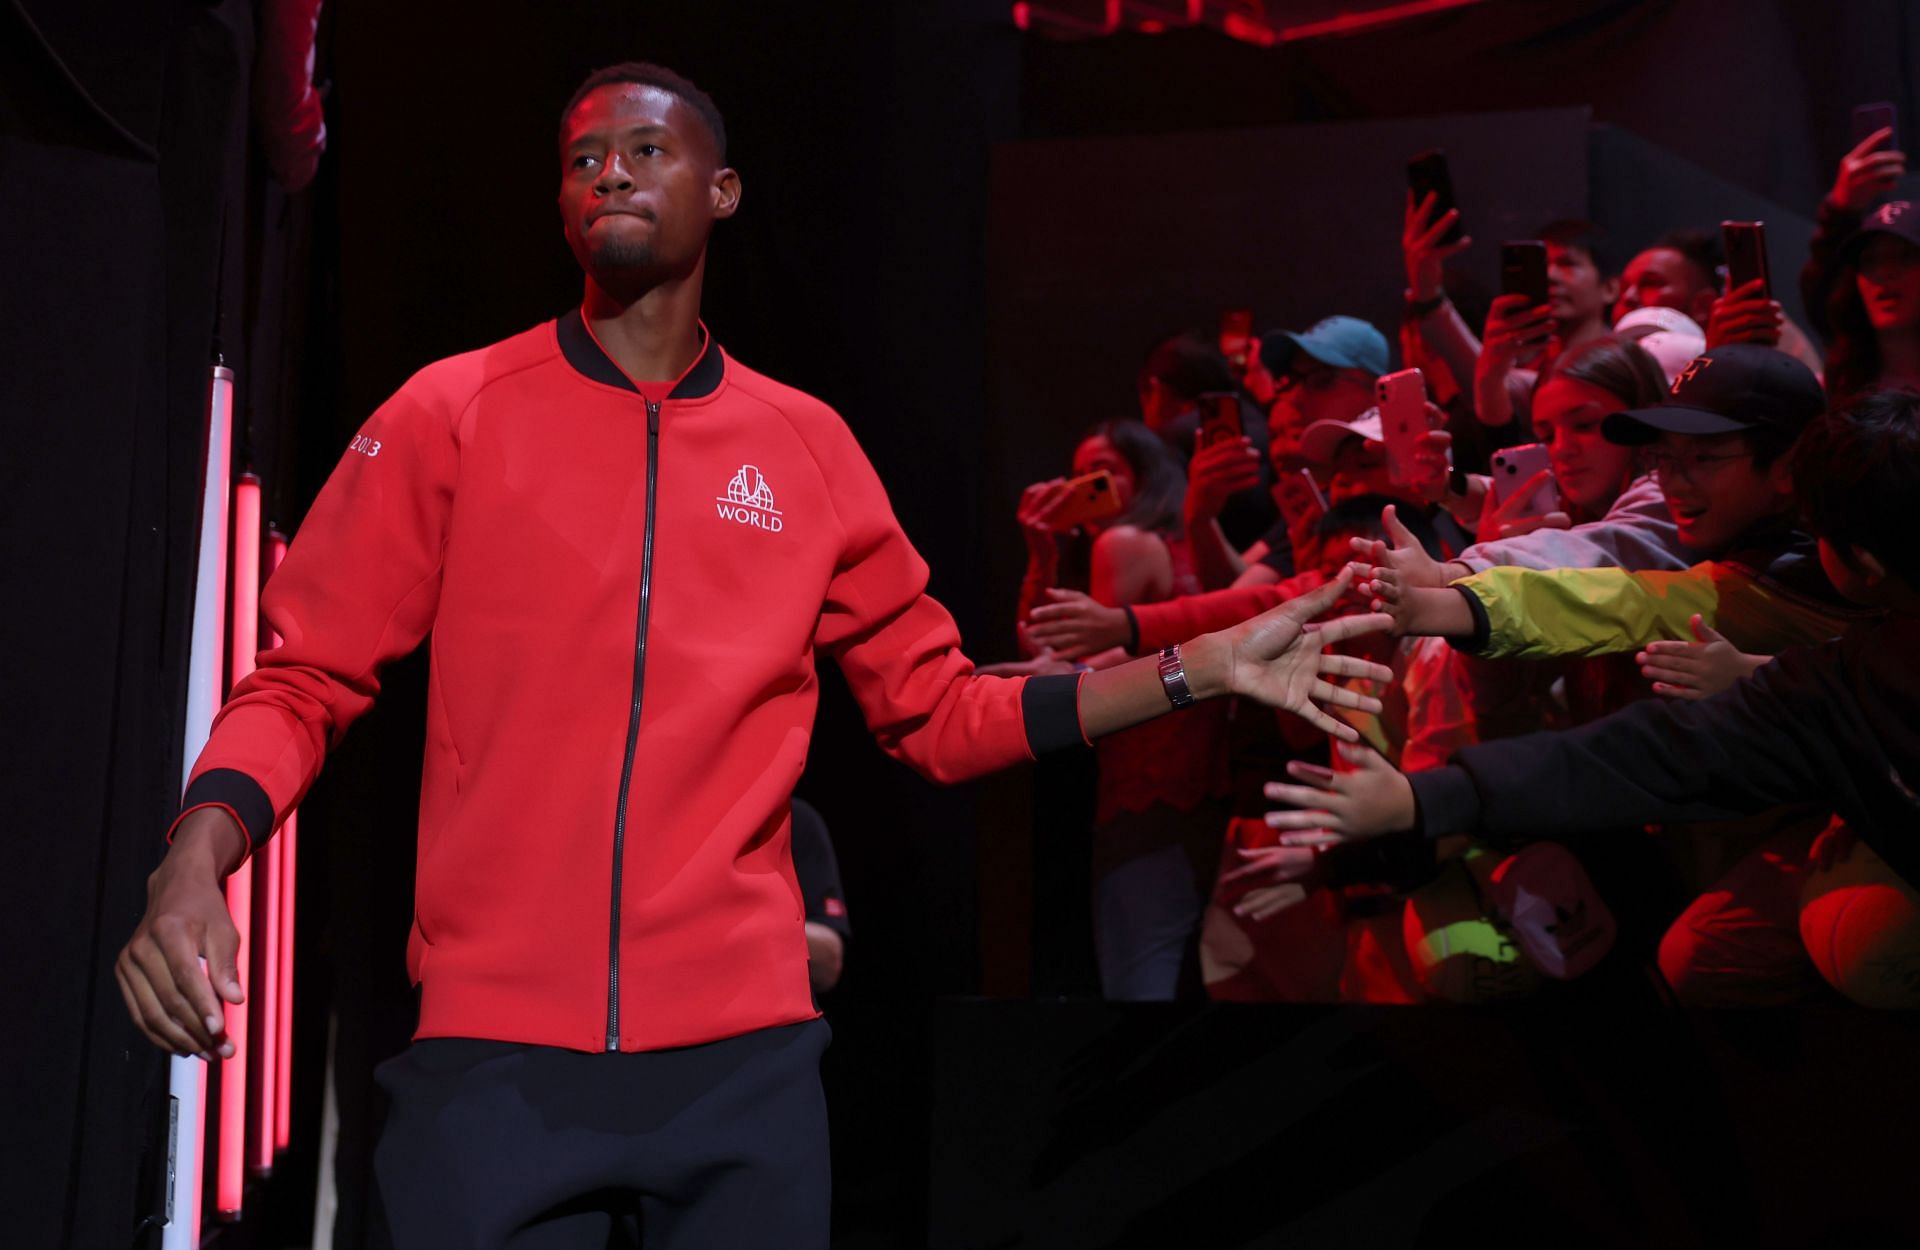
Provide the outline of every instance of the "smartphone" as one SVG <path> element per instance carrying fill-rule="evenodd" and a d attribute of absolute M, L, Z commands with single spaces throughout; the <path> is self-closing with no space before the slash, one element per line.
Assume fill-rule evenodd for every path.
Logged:
<path fill-rule="evenodd" d="M 1492 488 L 1497 504 L 1503 506 L 1536 475 L 1552 466 L 1546 444 L 1535 443 L 1506 448 L 1493 453 L 1491 458 L 1492 474 Z M 1563 507 L 1557 484 L 1549 473 L 1522 509 L 1525 516 L 1543 516 Z"/>
<path fill-rule="evenodd" d="M 1895 105 L 1888 101 L 1857 106 L 1852 113 L 1852 142 L 1856 146 L 1878 130 L 1886 129 L 1890 132 L 1887 138 L 1875 151 L 1898 150 L 1897 117 Z"/>
<path fill-rule="evenodd" d="M 1054 516 L 1054 524 L 1063 530 L 1091 522 L 1109 519 L 1119 514 L 1122 509 L 1111 473 L 1105 469 L 1069 480 L 1067 484 L 1068 496 Z"/>
<path fill-rule="evenodd" d="M 1414 481 L 1417 469 L 1416 457 L 1429 427 L 1426 411 L 1427 393 L 1423 374 L 1419 368 L 1411 368 L 1381 376 L 1376 383 L 1376 397 L 1387 454 L 1390 478 L 1395 484 L 1406 485 Z"/>
<path fill-rule="evenodd" d="M 1416 208 L 1430 192 L 1434 197 L 1434 205 L 1429 221 L 1437 220 L 1447 212 L 1458 207 L 1444 151 L 1432 148 L 1415 156 L 1407 163 L 1407 178 Z M 1442 242 L 1452 243 L 1465 234 L 1463 219 L 1457 217 L 1455 222 L 1442 237 Z"/>
<path fill-rule="evenodd" d="M 1199 397 L 1201 420 L 1196 436 L 1195 447 L 1197 451 L 1223 441 L 1239 441 L 1244 433 L 1242 423 L 1239 396 L 1232 392 L 1206 392 Z"/>
<path fill-rule="evenodd" d="M 1524 295 L 1531 306 L 1548 304 L 1550 297 L 1546 245 L 1536 240 L 1503 242 L 1501 249 L 1501 293 L 1507 295 Z"/>
<path fill-rule="evenodd" d="M 1219 347 L 1236 374 L 1244 373 L 1250 363 L 1254 343 L 1252 309 L 1230 308 L 1221 311 L 1219 319 Z"/>
<path fill-rule="evenodd" d="M 1771 287 L 1767 260 L 1763 222 L 1722 221 L 1721 225 L 1728 272 L 1728 291 L 1734 290 L 1756 279 L 1761 280 L 1763 298 L 1771 298 Z"/>

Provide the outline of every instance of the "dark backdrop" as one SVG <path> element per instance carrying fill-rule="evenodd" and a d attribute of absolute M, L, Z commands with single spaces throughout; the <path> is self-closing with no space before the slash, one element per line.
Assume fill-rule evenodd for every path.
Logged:
<path fill-rule="evenodd" d="M 673 64 L 713 91 L 727 112 L 747 192 L 742 216 L 719 232 L 706 307 L 710 326 L 744 360 L 838 405 L 867 447 L 975 650 L 991 659 L 1010 645 L 988 549 L 1014 549 L 1012 451 L 1060 433 L 995 402 L 987 387 L 988 156 L 994 142 L 1216 131 L 1342 121 L 1576 107 L 1778 204 L 1811 206 L 1843 147 L 1852 103 L 1891 98 L 1914 120 L 1909 39 L 1916 5 L 1808 0 L 1490 3 L 1361 37 L 1261 51 L 1201 31 L 1056 45 L 1018 35 L 1001 0 L 822 5 L 384 4 L 342 0 L 322 50 L 334 139 L 321 184 L 302 201 L 314 214 L 311 324 L 290 327 L 308 356 L 234 336 L 276 517 L 292 526 L 353 426 L 415 368 L 555 314 L 577 295 L 551 205 L 550 147 L 559 103 L 588 68 L 635 54 Z M 5 1204 L 19 1245 L 125 1245 L 151 1191 L 161 1065 L 123 1020 L 108 965 L 136 918 L 179 776 L 177 728 L 200 398 L 218 277 L 239 309 L 262 263 L 239 243 L 285 206 L 247 193 L 244 110 L 251 5 L 12 0 L 0 5 L 0 274 L 0 418 L 5 420 L 6 703 L 7 981 L 9 1068 Z M 975 895 L 1026 852 L 1021 779 L 941 794 L 879 755 L 831 681 L 806 784 L 839 838 L 856 933 L 834 1059 L 840 1216 L 849 1244 L 914 1241 L 925 1162 L 925 1006 L 935 993 L 1026 988 L 1029 920 L 1021 893 Z M 419 741 L 400 696 L 352 738 L 308 825 L 311 955 L 338 954 L 342 969 L 303 968 L 304 987 L 385 1002 L 400 964 L 390 908 L 404 896 L 417 759 L 373 760 L 378 744 Z M 222 216 L 250 224 L 227 235 L 230 265 L 220 266 Z M 295 1113 L 301 1135 L 315 1131 L 310 1100 Z M 277 367 L 288 372 L 262 391 L 250 379 Z"/>

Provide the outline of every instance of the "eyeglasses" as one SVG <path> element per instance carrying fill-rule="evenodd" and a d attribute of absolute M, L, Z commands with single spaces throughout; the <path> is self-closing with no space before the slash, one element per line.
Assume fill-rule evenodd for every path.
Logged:
<path fill-rule="evenodd" d="M 1725 465 L 1742 460 L 1752 460 L 1752 451 L 1717 454 L 1679 455 L 1670 452 L 1652 451 L 1646 454 L 1647 463 L 1656 477 L 1668 481 L 1682 481 L 1698 486 L 1713 476 Z"/>
<path fill-rule="evenodd" d="M 1275 379 L 1276 394 L 1283 394 L 1298 387 L 1308 391 L 1317 392 L 1327 390 L 1335 384 L 1339 377 L 1339 371 L 1329 367 L 1286 372 Z"/>

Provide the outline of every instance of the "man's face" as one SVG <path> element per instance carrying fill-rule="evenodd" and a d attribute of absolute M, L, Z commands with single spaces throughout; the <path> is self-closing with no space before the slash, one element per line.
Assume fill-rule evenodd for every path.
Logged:
<path fill-rule="evenodd" d="M 719 166 L 715 140 L 697 113 L 672 93 L 644 84 L 620 83 L 597 88 L 580 101 L 567 120 L 561 153 L 561 178 L 558 202 L 567 241 L 582 269 L 602 282 L 651 284 L 691 274 L 701 260 L 714 220 L 731 216 L 738 204 L 739 180 L 734 171 Z"/>
<path fill-rule="evenodd" d="M 1618 292 L 1618 279 L 1603 277 L 1587 250 L 1560 243 L 1547 242 L 1550 317 L 1564 326 L 1574 326 L 1605 317 Z"/>
<path fill-rule="evenodd" d="M 1299 441 L 1307 427 L 1321 420 L 1350 422 L 1374 404 L 1374 378 L 1362 369 L 1340 369 L 1314 359 L 1303 352 L 1296 352 L 1287 371 L 1276 379 L 1279 389 L 1270 413 L 1271 454 L 1277 471 L 1298 455 Z"/>
<path fill-rule="evenodd" d="M 1642 307 L 1663 307 L 1677 309 L 1704 327 L 1718 294 L 1711 279 L 1676 249 L 1655 247 L 1642 252 L 1628 263 L 1621 277 L 1621 291 L 1613 313 L 1615 321 L 1629 312 Z"/>
<path fill-rule="evenodd" d="M 1328 493 L 1329 503 L 1336 505 L 1347 499 L 1369 494 L 1400 498 L 1406 497 L 1406 490 L 1392 481 L 1385 444 L 1356 435 L 1342 440 L 1334 455 L 1332 481 Z"/>
<path fill-rule="evenodd" d="M 1784 455 L 1765 471 L 1756 467 L 1748 440 L 1740 433 L 1704 436 L 1663 432 L 1648 454 L 1683 545 L 1703 553 L 1722 553 L 1753 526 L 1784 511 L 1791 503 L 1790 475 Z"/>

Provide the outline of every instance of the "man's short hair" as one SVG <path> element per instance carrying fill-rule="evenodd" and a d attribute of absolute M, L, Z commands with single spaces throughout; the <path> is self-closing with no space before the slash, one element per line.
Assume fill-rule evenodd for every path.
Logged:
<path fill-rule="evenodd" d="M 1848 406 L 1819 416 L 1802 434 L 1795 449 L 1793 472 L 1796 498 L 1810 530 L 1850 560 L 1857 549 L 1870 551 L 1910 588 L 1920 588 L 1920 543 L 1913 532 L 1912 501 L 1920 492 L 1920 392 L 1902 387 L 1867 392 Z"/>
<path fill-rule="evenodd" d="M 709 130 L 717 152 L 717 164 L 725 166 L 727 141 L 724 119 L 711 98 L 690 81 L 670 69 L 655 64 L 630 61 L 608 66 L 590 73 L 575 91 L 560 114 L 560 146 L 565 146 L 567 123 L 573 111 L 588 94 L 603 86 L 629 83 L 653 87 L 673 95 L 691 108 L 702 120 Z"/>
<path fill-rule="evenodd" d="M 1161 342 L 1149 354 L 1140 374 L 1141 385 L 1149 378 L 1155 378 L 1183 400 L 1192 400 L 1205 393 L 1235 390 L 1236 384 L 1232 370 L 1216 343 L 1197 331 L 1188 331 Z"/>
<path fill-rule="evenodd" d="M 1581 219 L 1562 219 L 1547 223 L 1538 230 L 1536 237 L 1541 241 L 1584 253 L 1592 262 L 1603 279 L 1619 275 L 1623 265 L 1612 242 L 1603 228 L 1592 222 Z"/>
<path fill-rule="evenodd" d="M 1671 250 L 1678 253 L 1701 274 L 1706 283 L 1718 291 L 1721 284 L 1721 271 L 1725 263 L 1723 248 L 1720 235 L 1716 232 L 1686 228 L 1669 231 L 1654 242 L 1652 248 Z"/>

